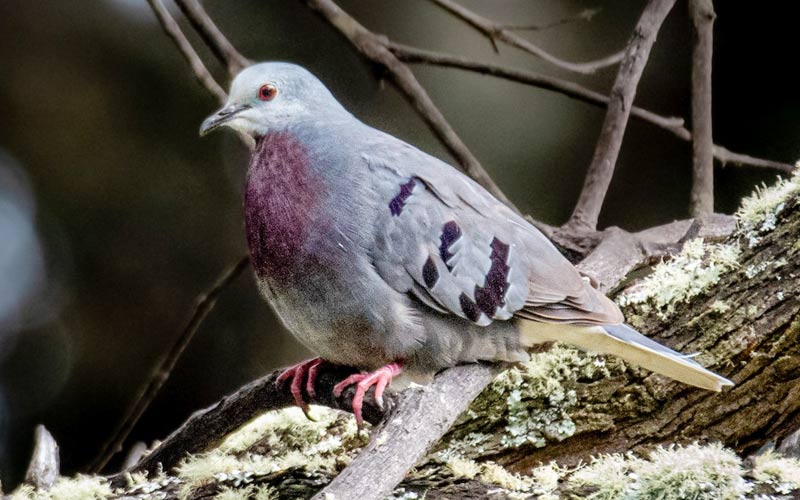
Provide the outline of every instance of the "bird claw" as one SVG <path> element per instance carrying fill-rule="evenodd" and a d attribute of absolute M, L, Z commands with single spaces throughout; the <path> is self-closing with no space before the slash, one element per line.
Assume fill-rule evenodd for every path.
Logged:
<path fill-rule="evenodd" d="M 333 389 L 333 393 L 336 398 L 339 398 L 345 389 L 354 384 L 357 386 L 352 401 L 352 408 L 359 430 L 362 426 L 363 422 L 362 409 L 365 396 L 370 387 L 374 386 L 374 398 L 377 405 L 382 409 L 384 404 L 383 397 L 384 391 L 394 377 L 402 372 L 402 364 L 395 362 L 386 365 L 372 372 L 364 372 L 351 375 L 335 385 Z"/>
<path fill-rule="evenodd" d="M 291 379 L 290 391 L 294 399 L 296 405 L 301 408 L 306 417 L 312 421 L 316 421 L 310 414 L 310 410 L 308 402 L 304 399 L 303 390 L 303 386 L 305 381 L 305 390 L 310 399 L 315 399 L 314 385 L 319 367 L 324 361 L 318 357 L 303 361 L 287 369 L 279 375 L 276 381 L 276 385 L 280 386 L 285 382 Z"/>

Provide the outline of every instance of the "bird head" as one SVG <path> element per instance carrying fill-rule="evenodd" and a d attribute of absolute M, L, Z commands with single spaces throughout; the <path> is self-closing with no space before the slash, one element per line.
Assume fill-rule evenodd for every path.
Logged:
<path fill-rule="evenodd" d="M 232 82 L 228 99 L 222 108 L 203 121 L 200 130 L 200 136 L 204 135 L 220 127 L 225 126 L 255 138 L 262 136 L 271 131 L 279 130 L 308 119 L 312 119 L 324 113 L 345 111 L 325 86 L 312 73 L 300 66 L 294 64 L 281 62 L 266 62 L 250 66 L 239 73 Z"/>

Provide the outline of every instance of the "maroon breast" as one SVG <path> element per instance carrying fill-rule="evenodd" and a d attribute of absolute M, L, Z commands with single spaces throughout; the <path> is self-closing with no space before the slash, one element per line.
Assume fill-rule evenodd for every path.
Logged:
<path fill-rule="evenodd" d="M 298 272 L 311 259 L 309 242 L 319 222 L 319 206 L 325 191 L 323 180 L 312 170 L 308 151 L 290 133 L 270 133 L 259 140 L 251 158 L 245 195 L 245 217 L 247 238 L 253 264 L 258 277 L 287 278 Z"/>

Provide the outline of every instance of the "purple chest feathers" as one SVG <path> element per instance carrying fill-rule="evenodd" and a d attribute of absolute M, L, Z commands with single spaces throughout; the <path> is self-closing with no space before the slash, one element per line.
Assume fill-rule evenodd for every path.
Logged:
<path fill-rule="evenodd" d="M 302 269 L 309 260 L 309 240 L 313 238 L 316 228 L 324 222 L 319 219 L 325 214 L 320 206 L 325 190 L 323 180 L 312 170 L 306 149 L 289 133 L 270 133 L 259 140 L 251 158 L 245 195 L 245 217 L 247 238 L 253 265 L 259 277 L 286 279 Z"/>

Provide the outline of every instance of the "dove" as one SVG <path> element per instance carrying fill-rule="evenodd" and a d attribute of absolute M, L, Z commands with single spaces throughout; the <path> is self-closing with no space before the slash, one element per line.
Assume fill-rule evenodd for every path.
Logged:
<path fill-rule="evenodd" d="M 618 356 L 626 361 L 690 385 L 715 391 L 733 383 L 689 358 L 654 341 L 625 324 L 621 310 L 573 266 L 539 230 L 457 169 L 401 140 L 369 126 L 347 111 L 319 79 L 301 66 L 283 62 L 264 62 L 247 67 L 234 78 L 226 104 L 202 123 L 201 136 L 224 126 L 253 139 L 255 146 L 249 164 L 244 195 L 246 237 L 259 289 L 287 329 L 317 357 L 289 368 L 277 379 L 288 384 L 297 405 L 306 408 L 306 395 L 314 397 L 314 378 L 323 362 L 346 365 L 360 370 L 334 386 L 335 396 L 354 384 L 353 411 L 360 426 L 363 398 L 372 387 L 378 404 L 392 379 L 403 373 L 411 380 L 428 380 L 439 370 L 466 362 L 526 362 L 530 349 L 542 343 L 563 342 L 591 352 Z"/>

